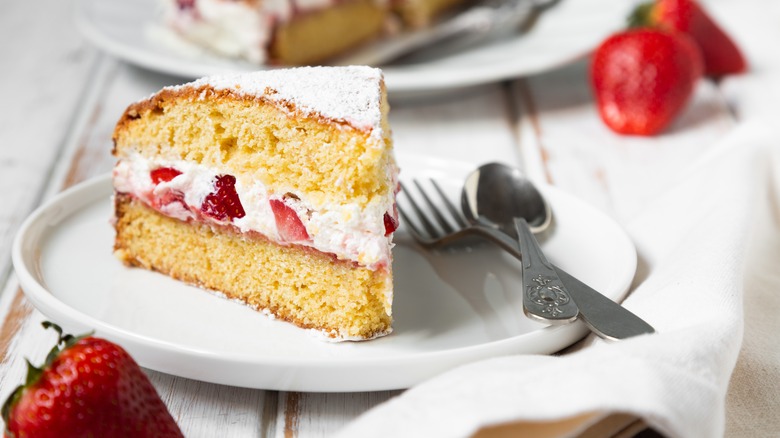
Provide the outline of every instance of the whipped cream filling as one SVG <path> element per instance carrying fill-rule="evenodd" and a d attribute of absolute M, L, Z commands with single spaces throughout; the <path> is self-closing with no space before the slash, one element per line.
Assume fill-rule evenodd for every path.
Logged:
<path fill-rule="evenodd" d="M 167 0 L 166 15 L 168 24 L 184 37 L 227 57 L 244 58 L 257 63 L 264 63 L 267 57 L 266 48 L 270 42 L 271 34 L 275 20 L 287 17 L 292 13 L 286 0 L 262 1 L 259 9 L 246 2 L 215 0 L 195 0 L 189 7 L 182 7 L 177 0 Z"/>
<path fill-rule="evenodd" d="M 150 160 L 135 153 L 119 160 L 113 171 L 114 188 L 118 192 L 127 193 L 163 214 L 184 221 L 201 221 L 222 225 L 232 225 L 242 232 L 256 232 L 277 243 L 284 245 L 293 244 L 311 247 L 321 252 L 333 254 L 339 259 L 351 261 L 371 269 L 378 269 L 391 263 L 392 233 L 386 236 L 385 219 L 386 213 L 395 221 L 394 198 L 392 194 L 361 209 L 358 205 L 326 203 L 315 206 L 307 200 L 305 194 L 296 193 L 291 195 L 289 191 L 273 192 L 260 182 L 236 180 L 235 189 L 245 214 L 241 217 L 227 217 L 221 220 L 202 213 L 201 208 L 206 198 L 216 190 L 215 185 L 218 176 L 224 174 L 216 169 L 186 161 L 174 160 Z M 288 223 L 277 224 L 278 204 L 283 202 L 286 213 L 293 211 L 305 229 L 304 238 L 298 233 L 290 233 Z M 180 173 L 168 181 L 153 182 L 151 175 L 152 170 L 171 167 Z M 277 208 L 276 215 L 271 201 L 276 202 Z M 290 240 L 290 234 L 299 236 L 294 240 Z"/>

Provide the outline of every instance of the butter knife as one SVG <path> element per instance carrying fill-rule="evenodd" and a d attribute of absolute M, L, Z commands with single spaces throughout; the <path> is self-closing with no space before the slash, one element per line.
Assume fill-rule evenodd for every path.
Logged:
<path fill-rule="evenodd" d="M 655 332 L 654 328 L 642 319 L 624 307 L 606 297 L 559 267 L 552 265 L 569 294 L 579 309 L 579 315 L 591 331 L 603 338 L 609 340 L 620 340 L 643 334 L 650 334 Z M 518 240 L 499 230 L 487 227 L 480 227 L 474 231 L 489 239 L 517 258 L 522 260 L 523 256 L 522 249 Z"/>

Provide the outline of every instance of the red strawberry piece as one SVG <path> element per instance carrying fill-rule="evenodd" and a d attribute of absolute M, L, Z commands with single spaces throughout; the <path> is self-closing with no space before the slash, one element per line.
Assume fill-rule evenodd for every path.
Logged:
<path fill-rule="evenodd" d="M 168 167 L 163 167 L 154 169 L 150 173 L 151 181 L 156 185 L 162 182 L 169 182 L 177 176 L 182 173 L 174 168 Z"/>
<path fill-rule="evenodd" d="M 307 231 L 301 220 L 295 211 L 282 200 L 272 198 L 269 202 L 274 215 L 278 232 L 283 242 L 295 242 L 306 241 L 310 239 Z"/>
<path fill-rule="evenodd" d="M 397 218 L 387 212 L 386 212 L 383 219 L 384 221 L 385 232 L 385 236 L 387 236 L 394 232 L 398 227 L 399 224 Z"/>
<path fill-rule="evenodd" d="M 658 133 L 668 126 L 687 104 L 693 92 L 696 83 L 702 74 L 703 64 L 700 51 L 691 38 L 684 34 L 644 28 L 626 31 L 611 36 L 598 47 L 593 56 L 590 73 L 591 84 L 601 118 L 612 129 L 621 134 L 652 135 Z"/>
<path fill-rule="evenodd" d="M 663 29 L 685 33 L 693 38 L 701 49 L 704 58 L 705 74 L 709 76 L 718 77 L 728 74 L 741 73 L 747 70 L 747 63 L 741 51 L 732 39 L 706 12 L 695 0 L 658 0 L 654 2 L 639 6 L 632 17 L 633 24 L 654 26 Z"/>
<path fill-rule="evenodd" d="M 3 405 L 2 414 L 6 424 L 5 437 L 61 438 L 93 436 L 98 437 L 183 437 L 182 433 L 146 375 L 128 353 L 117 345 L 106 340 L 89 336 L 83 337 L 63 336 L 60 328 L 51 323 L 45 322 L 44 327 L 56 329 L 60 336 L 57 344 L 49 354 L 42 368 L 36 368 L 28 363 L 28 375 L 25 384 L 17 388 Z"/>
<path fill-rule="evenodd" d="M 157 193 L 157 197 L 153 200 L 154 206 L 157 208 L 176 202 L 180 203 L 184 206 L 186 206 L 183 193 L 177 190 L 166 190 L 160 193 Z M 168 182 L 172 180 L 177 176 L 181 174 L 181 172 L 172 167 L 161 167 L 151 171 L 150 176 L 152 181 L 156 186 L 162 182 Z"/>
<path fill-rule="evenodd" d="M 236 218 L 241 218 L 245 216 L 245 212 L 239 198 L 235 188 L 236 178 L 231 175 L 220 175 L 216 177 L 215 185 L 215 191 L 206 196 L 200 210 L 206 215 L 210 216 L 218 220 L 232 220 Z"/>

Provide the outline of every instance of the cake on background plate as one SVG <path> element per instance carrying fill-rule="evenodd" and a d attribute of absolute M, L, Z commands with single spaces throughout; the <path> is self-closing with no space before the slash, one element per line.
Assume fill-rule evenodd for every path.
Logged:
<path fill-rule="evenodd" d="M 290 65 L 317 64 L 347 52 L 351 49 L 381 37 L 389 37 L 387 30 L 398 28 L 397 22 L 410 29 L 427 26 L 444 11 L 473 0 L 163 0 L 165 11 L 165 25 L 183 39 L 222 56 L 246 60 L 259 64 Z"/>
<path fill-rule="evenodd" d="M 302 67 L 298 68 L 208 77 L 181 86 L 167 87 L 147 99 L 131 104 L 117 123 L 113 138 L 117 162 L 113 172 L 116 234 L 114 253 L 125 264 L 154 270 L 186 282 L 216 291 L 275 317 L 321 333 L 334 340 L 363 340 L 391 332 L 392 278 L 392 236 L 397 224 L 394 201 L 397 184 L 397 172 L 387 118 L 388 107 L 381 70 L 365 67 Z"/>

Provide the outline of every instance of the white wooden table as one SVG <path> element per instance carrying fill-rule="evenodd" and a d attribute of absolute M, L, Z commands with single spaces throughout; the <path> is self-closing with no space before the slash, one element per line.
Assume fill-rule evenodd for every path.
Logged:
<path fill-rule="evenodd" d="M 608 131 L 598 118 L 587 84 L 587 59 L 543 75 L 502 83 L 497 83 L 420 102 L 392 102 L 391 123 L 398 152 L 476 163 L 496 158 L 516 161 L 532 178 L 554 184 L 606 212 L 619 222 L 631 219 L 639 207 L 670 185 L 685 162 L 699 155 L 745 119 L 771 116 L 780 100 L 780 25 L 780 2 L 715 0 L 706 2 L 716 17 L 734 34 L 749 56 L 753 72 L 718 84 L 702 81 L 691 106 L 666 134 L 653 138 L 620 137 Z M 39 326 L 44 317 L 27 302 L 17 282 L 10 261 L 11 242 L 22 220 L 41 202 L 66 187 L 111 170 L 110 138 L 114 123 L 128 104 L 166 85 L 180 83 L 182 79 L 144 71 L 99 52 L 79 35 L 71 19 L 71 0 L 0 1 L 0 154 L 0 339 L 0 397 L 4 398 L 23 379 L 25 356 L 40 362 L 53 340 Z M 341 394 L 262 391 L 209 384 L 149 371 L 151 378 L 185 434 L 190 437 L 234 436 L 239 437 L 281 436 L 290 437 L 328 436 L 369 408 L 394 396 L 398 391 Z"/>

